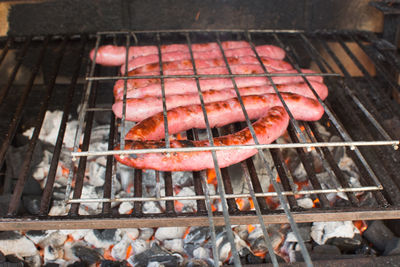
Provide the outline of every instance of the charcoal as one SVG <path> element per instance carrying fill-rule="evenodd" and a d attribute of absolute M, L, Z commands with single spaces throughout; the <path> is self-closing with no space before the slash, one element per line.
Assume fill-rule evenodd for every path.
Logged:
<path fill-rule="evenodd" d="M 192 243 L 197 244 L 202 243 L 210 237 L 210 231 L 209 227 L 191 227 L 188 234 L 185 236 L 184 241 L 186 243 Z"/>
<path fill-rule="evenodd" d="M 44 267 L 59 267 L 60 265 L 56 263 L 46 263 L 46 264 L 42 266 Z"/>
<path fill-rule="evenodd" d="M 272 260 L 268 252 L 265 257 L 265 262 L 268 263 L 272 263 Z M 277 259 L 278 263 L 285 263 L 285 260 L 281 257 L 280 256 L 275 254 L 275 255 Z"/>
<path fill-rule="evenodd" d="M 356 234 L 355 233 L 354 238 L 352 238 L 334 237 L 327 240 L 326 244 L 331 245 L 333 245 L 338 247 L 342 253 L 352 253 L 356 250 L 362 247 L 362 239 L 360 234 Z"/>
<path fill-rule="evenodd" d="M 162 241 L 168 239 L 173 239 L 182 238 L 185 233 L 187 229 L 187 227 L 159 227 L 156 231 L 154 236 L 157 240 Z"/>
<path fill-rule="evenodd" d="M 26 237 L 16 232 L 10 231 L 6 231 L 8 232 L 1 232 L 0 235 L 0 250 L 5 254 L 15 254 L 21 257 L 26 257 L 36 255 L 38 252 L 33 242 Z"/>
<path fill-rule="evenodd" d="M 386 245 L 385 249 L 382 254 L 385 256 L 400 255 L 400 238 L 396 237 L 391 239 L 386 243 Z"/>
<path fill-rule="evenodd" d="M 40 185 L 38 181 L 31 176 L 29 176 L 25 184 L 24 183 L 23 195 L 32 195 L 41 196 L 42 194 L 42 190 Z"/>
<path fill-rule="evenodd" d="M 38 215 L 40 211 L 40 208 L 41 196 L 30 195 L 28 196 L 23 196 L 22 201 L 23 199 L 23 205 L 27 212 L 32 215 Z"/>
<path fill-rule="evenodd" d="M 95 229 L 90 231 L 89 231 L 85 237 L 84 238 L 85 241 L 92 245 L 93 245 L 98 248 L 107 248 L 117 242 L 121 240 L 121 230 L 117 229 Z"/>
<path fill-rule="evenodd" d="M 102 262 L 101 260 L 100 267 L 124 267 L 128 266 L 127 262 L 125 261 L 117 261 L 103 260 Z"/>
<path fill-rule="evenodd" d="M 211 259 L 192 259 L 185 263 L 184 267 L 209 267 L 214 266 L 213 261 L 212 263 Z"/>
<path fill-rule="evenodd" d="M 90 265 L 97 262 L 101 260 L 102 256 L 101 255 L 97 250 L 87 247 L 79 245 L 76 245 L 72 247 L 72 250 L 76 257 L 78 257 L 81 261 Z"/>
<path fill-rule="evenodd" d="M 0 250 L 0 263 L 2 263 L 6 261 L 6 257 Z"/>
<path fill-rule="evenodd" d="M 173 254 L 163 249 L 158 245 L 154 243 L 151 248 L 139 254 L 133 256 L 134 264 L 132 265 L 137 266 L 148 266 L 149 263 L 154 262 L 158 262 L 162 264 L 166 267 L 172 267 L 179 266 L 182 261 L 182 257 L 179 257 L 178 254 Z"/>
<path fill-rule="evenodd" d="M 75 262 L 71 264 L 70 264 L 66 267 L 89 267 L 89 264 L 85 262 L 84 262 L 79 261 Z"/>
<path fill-rule="evenodd" d="M 337 246 L 329 245 L 318 245 L 313 248 L 313 253 L 324 254 L 335 255 L 339 255 L 341 254 L 340 250 Z"/>
<path fill-rule="evenodd" d="M 5 256 L 6 257 L 6 261 L 12 263 L 19 263 L 23 262 L 20 258 L 13 254 L 10 254 Z"/>
<path fill-rule="evenodd" d="M 394 235 L 390 229 L 382 222 L 384 221 L 376 220 L 378 221 L 374 221 L 368 222 L 368 228 L 363 232 L 363 236 L 368 242 L 372 243 L 372 245 L 380 251 L 384 251 L 386 246 L 387 242 L 394 237 Z"/>
<path fill-rule="evenodd" d="M 384 221 L 385 225 L 387 225 L 387 226 L 395 235 L 400 237 L 400 220 L 398 219 L 394 219 L 392 220 L 388 220 Z"/>

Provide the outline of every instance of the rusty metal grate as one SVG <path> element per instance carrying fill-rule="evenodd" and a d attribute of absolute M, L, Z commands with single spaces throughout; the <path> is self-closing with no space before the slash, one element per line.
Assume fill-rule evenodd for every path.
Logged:
<path fill-rule="evenodd" d="M 230 224 L 250 224 L 289 223 L 296 234 L 296 222 L 382 219 L 399 218 L 400 188 L 398 141 L 399 135 L 382 122 L 389 117 L 399 119 L 399 105 L 390 97 L 399 93 L 396 75 L 400 70 L 399 58 L 394 48 L 371 33 L 365 32 L 327 32 L 307 33 L 299 31 L 271 31 L 265 30 L 243 31 L 222 30 L 214 31 L 109 32 L 88 36 L 9 37 L 1 42 L 0 69 L 9 51 L 16 51 L 18 56 L 5 84 L 0 87 L 0 98 L 1 112 L 6 114 L 20 66 L 31 60 L 35 65 L 30 69 L 28 79 L 19 92 L 20 96 L 15 109 L 7 114 L 9 121 L 6 131 L 1 137 L 0 164 L 4 164 L 6 154 L 13 141 L 32 94 L 40 70 L 48 77 L 44 83 L 40 109 L 35 116 L 34 129 L 8 209 L 8 215 L 0 219 L 0 229 L 28 229 L 146 227 L 155 227 L 169 225 L 226 225 L 228 231 Z M 137 153 L 189 151 L 196 148 L 171 149 L 168 142 L 170 135 L 166 132 L 167 147 L 153 150 L 113 151 L 115 144 L 120 143 L 124 148 L 124 136 L 127 131 L 124 112 L 121 120 L 115 118 L 111 110 L 112 96 L 104 106 L 99 104 L 99 96 L 118 79 L 159 78 L 162 84 L 165 79 L 181 77 L 196 78 L 200 100 L 202 95 L 198 78 L 209 77 L 230 77 L 241 100 L 234 78 L 244 76 L 267 76 L 279 96 L 278 90 L 271 78 L 274 74 L 270 74 L 262 64 L 265 74 L 233 75 L 221 45 L 224 40 L 248 40 L 261 63 L 254 46 L 260 44 L 274 44 L 285 49 L 287 55 L 286 59 L 300 74 L 280 74 L 286 76 L 299 75 L 312 88 L 299 67 L 314 66 L 318 75 L 323 76 L 329 89 L 329 97 L 324 102 L 314 93 L 326 111 L 320 123 L 342 139 L 337 142 L 324 142 L 316 123 L 295 121 L 291 115 L 289 130 L 290 143 L 284 144 L 255 145 L 245 146 L 203 148 L 213 153 L 219 192 L 213 195 L 208 190 L 205 172 L 193 172 L 195 196 L 175 196 L 170 172 L 162 175 L 165 182 L 165 197 L 159 191 L 155 197 L 144 197 L 142 190 L 142 170 L 135 171 L 133 197 L 119 198 L 113 195 L 113 177 L 117 168 L 113 155 L 117 153 Z M 229 75 L 198 75 L 191 51 L 194 75 L 162 75 L 161 55 L 159 55 L 161 76 L 118 76 L 118 69 L 98 66 L 88 60 L 88 55 L 91 48 L 106 44 L 124 45 L 127 49 L 131 45 L 156 44 L 160 52 L 161 45 L 171 43 L 191 43 L 216 41 L 221 49 Z M 46 112 L 52 104 L 54 91 L 61 82 L 65 87 L 55 94 L 63 98 L 63 115 L 60 125 L 59 132 L 41 201 L 39 216 L 26 216 L 18 214 L 18 209 L 34 151 Z M 76 169 L 71 164 L 65 203 L 71 206 L 67 216 L 48 216 L 62 145 L 69 116 L 77 106 L 77 95 L 82 95 L 78 117 L 78 126 L 71 158 L 79 163 Z M 265 170 L 269 176 L 274 189 L 272 193 L 261 187 L 254 160 L 249 159 L 239 164 L 250 193 L 233 193 L 229 172 L 225 169 L 219 169 L 214 151 L 222 149 L 241 149 L 250 147 L 257 148 Z M 106 160 L 106 176 L 103 188 L 103 198 L 81 198 L 88 156 L 104 156 Z M 283 150 L 293 147 L 307 174 L 312 189 L 297 190 L 288 167 L 282 156 Z M 358 168 L 361 186 L 355 187 L 350 184 L 334 159 L 328 147 L 344 147 Z M 95 113 L 110 117 L 108 149 L 101 151 L 91 151 L 91 134 Z M 314 148 L 317 152 L 320 161 L 337 182 L 337 187 L 323 188 L 316 176 L 310 152 Z M 297 195 L 313 195 L 320 200 L 320 208 L 306 209 L 299 207 L 296 199 Z M 166 201 L 165 213 L 150 214 L 143 213 L 142 206 L 147 201 Z M 178 200 L 196 200 L 197 210 L 192 213 L 176 213 L 174 205 Z M 96 215 L 79 215 L 80 203 L 102 203 L 102 212 Z M 111 206 L 112 202 L 134 202 L 132 215 L 115 214 Z M 326 194 L 343 192 L 349 198 L 345 207 L 332 206 Z M 252 211 L 240 211 L 235 201 L 239 198 L 251 198 L 255 206 Z M 271 209 L 266 202 L 265 197 L 278 197 L 282 210 Z M 355 196 L 359 192 L 370 193 L 374 203 L 364 204 Z M 355 50 L 362 52 L 376 70 L 372 75 Z M 211 212 L 212 199 L 221 199 L 223 212 Z M 212 145 L 212 137 L 219 134 L 218 129 L 211 129 L 207 121 L 207 137 Z M 60 82 L 60 73 L 66 68 L 72 69 L 67 81 Z M 189 139 L 197 139 L 199 132 L 195 130 L 186 132 Z M 353 75 L 348 68 L 349 62 L 358 69 L 359 75 Z M 244 108 L 246 124 L 256 136 Z M 50 74 L 45 72 L 46 60 L 51 62 Z M 271 167 L 263 151 L 267 151 L 273 162 Z M 236 130 L 244 126 L 237 124 L 230 126 L 230 130 Z M 165 94 L 163 89 L 164 111 L 164 119 L 166 115 Z M 280 181 L 271 172 L 276 168 Z M 4 188 L 10 187 L 10 181 L 4 181 Z M 126 100 L 126 81 L 123 99 Z M 264 228 L 265 238 L 269 236 Z M 31 54 L 35 55 L 33 62 Z"/>

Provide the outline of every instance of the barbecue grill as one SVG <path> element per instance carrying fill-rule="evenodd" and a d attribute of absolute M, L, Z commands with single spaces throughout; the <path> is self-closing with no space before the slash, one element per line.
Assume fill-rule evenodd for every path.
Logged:
<path fill-rule="evenodd" d="M 373 32 L 349 30 L 343 31 L 263 30 L 203 30 L 114 31 L 89 34 L 30 36 L 9 36 L 0 39 L 0 69 L 7 63 L 5 59 L 12 53 L 17 55 L 0 93 L 2 120 L 0 162 L 6 170 L 5 158 L 10 146 L 18 142 L 16 137 L 23 127 L 34 127 L 16 181 L 4 180 L 3 194 L 12 193 L 5 216 L 0 219 L 0 230 L 38 230 L 57 229 L 147 227 L 173 226 L 209 226 L 215 249 L 215 226 L 224 226 L 233 245 L 232 225 L 289 223 L 297 238 L 301 240 L 296 223 L 324 221 L 367 220 L 400 218 L 400 155 L 398 151 L 400 110 L 396 97 L 400 89 L 396 75 L 400 70 L 400 60 L 396 47 Z M 312 67 L 322 76 L 329 89 L 329 96 L 324 102 L 314 93 L 326 112 L 318 123 L 297 121 L 291 116 L 289 128 L 290 143 L 257 144 L 244 146 L 195 148 L 169 148 L 170 134 L 166 131 L 166 147 L 152 150 L 124 150 L 124 136 L 129 129 L 123 112 L 122 119 L 116 119 L 111 109 L 113 83 L 118 79 L 137 79 L 150 78 L 161 79 L 162 88 L 165 80 L 178 77 L 193 78 L 197 81 L 199 96 L 202 102 L 202 92 L 198 82 L 200 78 L 215 77 L 235 78 L 240 77 L 267 77 L 272 83 L 271 75 L 262 64 L 265 73 L 240 75 L 231 73 L 228 59 L 224 56 L 229 75 L 197 75 L 192 51 L 190 51 L 195 75 L 163 75 L 160 55 L 161 75 L 147 76 L 120 76 L 119 68 L 98 66 L 88 58 L 89 51 L 102 45 L 111 44 L 128 47 L 132 45 L 157 45 L 160 53 L 162 45 L 173 43 L 191 44 L 217 41 L 223 54 L 221 43 L 226 40 L 248 40 L 261 63 L 254 46 L 262 44 L 275 44 L 287 52 L 286 60 L 300 73 L 296 74 L 279 74 L 283 76 L 299 75 L 312 88 L 299 67 Z M 121 198 L 113 195 L 113 180 L 118 166 L 113 156 L 154 152 L 170 153 L 199 150 L 212 151 L 217 182 L 217 194 L 210 193 L 205 172 L 192 172 L 196 196 L 176 196 L 170 172 L 156 172 L 157 178 L 165 181 L 165 193 L 157 192 L 156 197 L 145 197 L 142 192 L 143 170 L 135 170 L 133 196 Z M 53 154 L 41 200 L 39 214 L 34 216 L 18 212 L 46 111 L 62 107 L 63 113 Z M 70 116 L 77 118 L 78 124 L 71 153 L 65 204 L 71 206 L 66 216 L 49 216 L 64 136 Z M 219 169 L 214 151 L 225 149 L 244 149 L 249 147 L 258 149 L 258 158 L 263 164 L 256 163 L 254 157 L 238 164 L 250 193 L 233 193 L 231 175 L 227 168 Z M 106 161 L 106 172 L 102 198 L 86 198 L 81 196 L 89 157 L 104 157 Z M 352 185 L 333 157 L 331 148 L 343 147 L 356 165 L 360 175 L 360 187 Z M 289 167 L 283 156 L 286 149 L 294 149 L 296 157 L 304 167 L 312 189 L 297 189 Z M 109 126 L 108 148 L 99 151 L 92 149 L 91 133 L 96 116 L 105 118 Z M 311 151 L 317 152 L 319 162 L 337 182 L 337 186 L 326 188 L 318 181 Z M 223 129 L 211 129 L 207 122 L 206 136 L 209 140 L 228 131 L 236 131 L 252 124 L 243 107 L 246 123 L 237 123 Z M 143 212 L 143 204 L 148 201 L 166 201 L 163 213 L 151 214 Z M 176 213 L 175 202 L 181 200 L 196 200 L 196 212 Z M 319 200 L 319 207 L 308 209 L 300 207 L 295 196 L 310 195 Z M 102 211 L 95 215 L 82 215 L 79 210 L 81 203 L 101 203 Z M 134 206 L 132 214 L 118 214 L 112 207 L 113 203 L 131 202 Z M 331 203 L 326 196 L 331 193 L 344 193 L 348 200 L 343 207 Z M 261 167 L 268 175 L 273 186 L 272 192 L 262 188 L 258 172 Z M 238 208 L 236 199 L 250 198 L 254 204 L 254 210 L 244 212 Z M 325 141 L 319 124 L 340 138 L 340 142 Z M 26 78 L 19 85 L 18 72 L 25 63 L 31 67 Z M 186 132 L 188 139 L 197 140 L 202 133 L 198 129 Z M 265 200 L 269 197 L 277 199 L 281 209 L 272 209 Z M 215 198 L 221 201 L 222 211 L 212 211 L 212 202 Z M 312 264 L 304 245 L 300 240 L 301 250 L 307 264 Z M 354 76 L 348 65 L 348 61 L 361 75 Z M 372 198 L 364 203 L 359 197 L 361 193 Z M 356 51 L 361 51 L 368 61 L 362 61 Z M 264 235 L 273 252 L 265 226 Z M 164 119 L 166 115 L 165 95 L 163 90 Z M 34 113 L 34 119 L 26 120 L 27 113 Z M 117 143 L 122 145 L 120 151 L 113 150 Z M 48 70 L 39 78 L 41 69 Z M 238 98 L 241 99 L 238 89 L 234 83 Z M 272 261 L 276 264 L 276 259 L 271 252 Z M 334 47 L 340 47 L 340 56 Z M 236 254 L 235 265 L 240 264 Z M 65 79 L 65 73 L 71 74 Z M 42 85 L 37 79 L 43 79 Z"/>

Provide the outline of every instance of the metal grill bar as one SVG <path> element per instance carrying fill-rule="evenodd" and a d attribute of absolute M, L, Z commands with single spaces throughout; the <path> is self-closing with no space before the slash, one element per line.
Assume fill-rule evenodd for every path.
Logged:
<path fill-rule="evenodd" d="M 121 127 L 120 146 L 123 151 L 125 147 L 125 140 L 126 128 L 125 130 L 126 122 L 126 110 L 127 90 L 127 80 L 124 80 L 123 100 L 122 114 L 121 121 Z M 126 41 L 125 48 L 126 52 L 125 59 L 125 76 L 129 75 L 128 74 L 128 65 L 129 55 L 130 39 L 130 35 L 126 33 Z"/>
<path fill-rule="evenodd" d="M 227 207 L 227 202 L 225 196 L 225 189 L 224 191 L 222 176 L 215 151 L 211 151 L 214 164 L 214 168 L 216 173 L 218 190 L 219 194 L 221 198 L 221 203 L 224 219 L 227 227 L 225 227 L 228 239 L 231 245 L 231 249 L 234 261 L 234 266 L 241 266 L 240 261 L 234 240 L 234 237 L 229 217 L 229 213 Z M 215 146 L 214 145 L 213 137 L 208 118 L 200 85 L 199 79 L 196 77 L 196 83 L 206 126 L 208 140 L 211 146 Z M 191 59 L 194 74 L 197 74 L 196 64 L 194 58 L 192 49 L 190 35 L 186 33 L 186 38 Z M 214 252 L 214 247 L 216 247 L 216 241 L 215 237 L 212 238 L 213 244 L 213 254 Z M 211 206 L 207 205 L 208 213 L 211 213 Z M 206 185 L 204 189 L 206 195 L 208 190 Z M 217 258 L 215 259 L 219 259 L 219 255 L 217 251 L 215 251 Z M 213 226 L 212 230 L 210 227 L 215 236 L 215 228 Z M 217 266 L 219 261 L 215 260 L 215 266 Z M 203 177 L 203 185 L 205 179 Z"/>
<path fill-rule="evenodd" d="M 66 99 L 63 111 L 63 115 L 60 124 L 57 139 L 53 153 L 53 157 L 51 163 L 46 183 L 41 200 L 40 215 L 44 215 L 47 214 L 50 206 L 50 201 L 56 176 L 57 169 L 64 137 L 67 124 L 68 117 L 70 113 L 71 109 L 72 102 L 81 68 L 84 54 L 84 50 L 87 40 L 85 36 L 81 43 L 81 48 L 78 50 L 80 51 L 75 65 L 77 66 L 72 77 L 70 85 Z"/>
<path fill-rule="evenodd" d="M 21 56 L 17 59 L 17 62 L 14 67 L 10 75 L 6 85 L 3 88 L 0 93 L 0 104 L 2 104 L 9 91 L 9 90 L 15 79 L 19 69 L 23 61 L 32 41 L 32 39 L 31 38 L 27 38 L 24 45 Z M 9 51 L 7 47 L 3 52 L 2 58 L 0 62 L 0 65 L 5 56 L 7 51 Z"/>
<path fill-rule="evenodd" d="M 9 50 L 11 45 L 13 42 L 13 37 L 9 36 L 7 39 L 6 43 L 3 49 L 2 48 L 2 52 L 0 56 L 0 65 L 1 65 Z"/>
<path fill-rule="evenodd" d="M 113 76 L 91 77 L 86 77 L 86 80 L 100 81 L 119 80 L 142 79 L 147 79 L 176 78 L 221 78 L 244 77 L 284 77 L 288 76 L 292 77 L 293 76 L 318 76 L 337 77 L 341 75 L 334 73 L 263 73 L 255 74 L 196 74 L 188 75 L 190 74 L 180 75 L 146 75 L 124 76 Z"/>
<path fill-rule="evenodd" d="M 105 182 L 103 188 L 103 197 L 106 198 L 111 198 L 112 191 L 113 173 L 112 174 L 113 170 L 114 157 L 110 155 L 111 156 L 107 156 L 106 165 Z M 110 112 L 110 131 L 108 145 L 108 150 L 110 150 L 114 148 L 114 143 L 116 135 L 116 122 L 114 114 Z M 103 207 L 102 212 L 105 213 L 110 213 L 111 211 L 111 204 L 109 203 L 103 203 Z"/>
<path fill-rule="evenodd" d="M 78 168 L 76 172 L 75 182 L 73 194 L 72 199 L 76 199 L 80 198 L 82 193 L 86 167 L 87 161 L 87 157 L 81 157 L 79 160 Z M 93 124 L 94 116 L 94 111 L 86 112 L 85 130 L 82 145 L 82 150 L 88 150 L 90 144 L 91 134 Z M 88 102 L 88 106 L 91 107 L 95 106 L 96 100 L 97 88 L 97 84 L 95 84 L 92 89 L 89 98 Z M 74 215 L 74 216 L 78 215 L 80 203 L 73 203 L 70 208 L 69 215 Z M 65 198 L 70 198 L 67 194 Z"/>
<path fill-rule="evenodd" d="M 160 153 L 166 152 L 168 153 L 175 152 L 184 152 L 207 151 L 229 150 L 248 149 L 254 148 L 258 149 L 275 148 L 304 148 L 325 147 L 350 147 L 353 151 L 356 147 L 367 146 L 391 146 L 397 151 L 400 141 L 394 140 L 392 141 L 359 141 L 337 142 L 327 142 L 305 143 L 298 143 L 276 144 L 242 145 L 237 145 L 226 147 L 213 146 L 205 147 L 170 148 L 168 149 L 164 148 L 144 149 L 127 150 L 103 151 L 93 151 L 71 152 L 72 157 L 97 156 L 111 155 L 132 154 Z"/>

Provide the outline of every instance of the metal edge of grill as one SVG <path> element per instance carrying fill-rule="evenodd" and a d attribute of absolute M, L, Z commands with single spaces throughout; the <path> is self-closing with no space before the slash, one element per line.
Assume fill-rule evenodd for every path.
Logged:
<path fill-rule="evenodd" d="M 397 206 L 400 202 L 398 168 L 390 159 L 398 159 L 399 155 L 392 150 L 398 148 L 399 142 L 393 133 L 380 123 L 383 119 L 371 100 L 360 90 L 360 83 L 348 73 L 342 62 L 327 43 L 332 42 L 339 44 L 346 54 L 362 73 L 361 79 L 369 85 L 367 90 L 383 99 L 388 97 L 377 87 L 381 84 L 386 84 L 394 90 L 398 90 L 398 84 L 385 72 L 384 60 L 399 71 L 398 57 L 394 51 L 385 51 L 385 60 L 376 59 L 383 54 L 371 43 L 377 39 L 372 33 L 364 32 L 327 32 L 307 33 L 300 31 L 221 31 L 117 32 L 99 33 L 95 36 L 78 38 L 80 47 L 76 56 L 75 71 L 70 83 L 64 108 L 64 112 L 45 189 L 43 194 L 39 216 L 18 216 L 17 211 L 32 155 L 53 91 L 65 51 L 73 38 L 61 36 L 54 72 L 46 88 L 46 96 L 36 120 L 35 130 L 8 209 L 8 215 L 0 220 L 0 229 L 5 230 L 11 229 L 102 228 L 167 225 L 173 221 L 174 225 L 227 225 L 227 231 L 231 223 L 238 224 L 258 223 L 262 225 L 273 223 L 289 223 L 296 234 L 296 222 L 389 218 L 400 218 Z M 121 133 L 119 141 L 124 148 L 126 98 L 128 76 L 102 75 L 105 69 L 87 61 L 88 50 L 108 42 L 125 45 L 127 51 L 130 44 L 141 45 L 141 34 L 151 36 L 157 45 L 159 52 L 160 75 L 132 77 L 136 79 L 146 78 L 161 79 L 164 121 L 167 127 L 164 80 L 182 76 L 165 76 L 162 71 L 161 50 L 162 38 L 168 39 L 172 35 L 178 35 L 181 42 L 188 44 L 194 73 L 183 77 L 196 79 L 205 119 L 206 115 L 199 79 L 213 77 L 231 78 L 249 127 L 256 145 L 223 148 L 228 149 L 257 148 L 260 156 L 264 157 L 263 149 L 268 149 L 278 171 L 281 182 L 277 182 L 264 158 L 275 192 L 266 192 L 259 185 L 252 160 L 247 160 L 241 164 L 250 189 L 250 194 L 234 194 L 229 184 L 229 175 L 219 169 L 215 152 L 222 147 L 208 147 L 213 155 L 218 183 L 218 195 L 209 195 L 204 173 L 195 172 L 193 176 L 197 195 L 193 197 L 176 197 L 173 192 L 169 173 L 165 173 L 165 197 L 158 196 L 154 198 L 142 197 L 141 186 L 141 171 L 137 171 L 134 178 L 135 188 L 134 197 L 125 199 L 112 196 L 112 177 L 115 173 L 114 144 L 118 142 L 118 126 Z M 308 85 L 326 111 L 322 122 L 342 138 L 342 142 L 323 142 L 314 122 L 297 122 L 292 115 L 288 131 L 293 143 L 285 145 L 277 144 L 259 146 L 235 82 L 235 77 L 262 76 L 269 80 L 289 114 L 290 112 L 272 79 L 273 74 L 268 73 L 255 49 L 255 42 L 272 43 L 285 49 L 289 61 Z M 79 124 L 71 157 L 80 161 L 75 172 L 70 171 L 65 203 L 72 205 L 67 216 L 48 216 L 55 175 L 67 121 L 80 72 L 87 62 L 86 78 L 79 116 Z M 260 75 L 233 75 L 221 44 L 221 35 L 231 34 L 250 43 L 265 73 Z M 196 34 L 215 35 L 210 38 L 219 44 L 229 75 L 198 75 L 190 46 Z M 87 156 L 108 156 L 103 199 L 81 199 Z M 124 79 L 124 104 L 122 120 L 115 120 L 111 109 L 95 107 L 99 83 L 112 81 L 118 78 Z M 329 101 L 323 102 L 301 71 L 297 43 L 305 50 L 310 61 L 315 63 L 320 71 L 314 74 L 323 76 L 331 94 L 339 100 L 335 106 L 341 105 L 343 109 L 334 112 Z M 26 85 L 1 150 L 0 158 L 3 165 L 6 152 L 14 136 L 26 102 L 43 59 L 47 45 L 55 38 L 45 37 L 38 60 Z M 313 190 L 298 191 L 293 187 L 286 163 L 282 160 L 281 151 L 286 148 L 296 148 L 309 177 Z M 362 188 L 350 187 L 328 150 L 329 146 L 344 146 L 360 171 Z M 90 135 L 95 112 L 109 112 L 111 118 L 108 151 L 90 152 Z M 340 186 L 336 188 L 323 189 L 317 179 L 308 155 L 311 149 L 316 149 L 324 163 L 328 166 Z M 373 62 L 377 72 L 383 77 L 378 81 L 372 77 L 349 48 L 348 43 L 356 44 Z M 34 39 L 26 38 L 19 60 L 7 83 L 0 91 L 0 104 L 6 98 L 25 55 Z M 304 210 L 298 206 L 294 197 L 303 194 L 316 194 L 321 203 L 321 208 Z M 177 214 L 174 210 L 174 200 L 192 199 L 198 202 L 198 211 L 193 214 Z M 141 209 L 142 203 L 150 200 L 167 201 L 166 213 L 161 214 L 144 214 Z M 100 202 L 103 206 L 103 213 L 95 216 L 79 215 L 79 204 L 86 202 Z M 134 202 L 134 212 L 128 216 L 111 214 L 111 202 Z M 325 195 L 334 192 L 346 193 L 351 207 L 332 207 Z M 342 124 L 343 113 L 363 115 L 363 121 L 356 124 L 358 129 L 345 129 Z M 255 211 L 240 212 L 231 200 L 237 198 L 252 198 L 255 204 Z M 376 202 L 373 207 L 361 207 L 354 192 L 371 192 Z M 194 149 L 169 149 L 169 134 L 166 130 L 166 148 L 148 151 L 138 151 L 120 150 L 121 154 L 138 153 L 189 151 Z M 265 203 L 266 196 L 277 196 L 283 210 L 271 210 Z M 210 198 L 222 200 L 223 212 L 211 212 Z M 0 60 L 0 65 L 15 40 L 8 36 Z M 210 128 L 206 119 L 208 139 L 211 143 L 218 132 Z M 395 104 L 391 101 L 388 107 L 397 116 Z M 352 136 L 363 135 L 364 140 L 354 141 Z M 190 130 L 186 135 L 193 138 L 198 134 Z M 340 70 L 341 74 L 335 73 L 332 63 Z M 347 120 L 359 121 L 354 115 Z M 378 158 L 374 153 L 385 156 Z M 265 238 L 269 237 L 264 228 Z M 306 131 L 300 130 L 300 124 Z M 235 125 L 237 129 L 244 126 Z M 307 264 L 311 261 L 305 257 Z M 302 249 L 303 255 L 308 254 Z"/>

